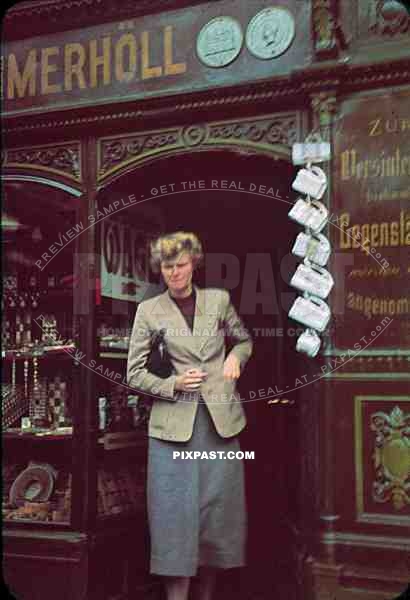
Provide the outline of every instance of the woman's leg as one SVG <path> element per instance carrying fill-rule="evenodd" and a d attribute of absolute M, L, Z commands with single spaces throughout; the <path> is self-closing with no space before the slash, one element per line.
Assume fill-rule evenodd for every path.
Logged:
<path fill-rule="evenodd" d="M 215 600 L 213 595 L 215 587 L 217 570 L 213 567 L 209 567 L 201 566 L 199 569 L 198 594 L 198 600 Z"/>
<path fill-rule="evenodd" d="M 167 598 L 167 600 L 188 600 L 190 577 L 177 577 L 165 576 L 165 583 Z"/>

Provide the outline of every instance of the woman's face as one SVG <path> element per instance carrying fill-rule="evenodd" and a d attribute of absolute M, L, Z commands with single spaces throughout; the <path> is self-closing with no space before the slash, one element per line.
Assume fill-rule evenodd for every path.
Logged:
<path fill-rule="evenodd" d="M 169 260 L 161 261 L 161 272 L 165 282 L 171 292 L 181 292 L 190 286 L 193 272 L 193 263 L 192 258 L 189 253 L 183 253 L 173 260 Z"/>

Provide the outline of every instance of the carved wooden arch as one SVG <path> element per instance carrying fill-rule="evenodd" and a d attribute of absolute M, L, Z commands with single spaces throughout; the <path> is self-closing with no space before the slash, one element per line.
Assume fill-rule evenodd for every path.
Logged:
<path fill-rule="evenodd" d="M 2 178 L 9 181 L 13 178 L 28 181 L 34 181 L 66 191 L 70 194 L 78 197 L 84 192 L 81 168 L 81 146 L 80 141 L 75 141 L 49 145 L 23 147 L 7 149 L 2 152 Z"/>
<path fill-rule="evenodd" d="M 106 187 L 120 177 L 146 162 L 172 155 L 209 150 L 232 150 L 264 154 L 276 159 L 290 160 L 292 144 L 296 141 L 302 129 L 302 114 L 296 110 L 257 117 L 170 127 L 157 130 L 138 132 L 100 138 L 97 143 L 97 176 L 99 190 Z"/>

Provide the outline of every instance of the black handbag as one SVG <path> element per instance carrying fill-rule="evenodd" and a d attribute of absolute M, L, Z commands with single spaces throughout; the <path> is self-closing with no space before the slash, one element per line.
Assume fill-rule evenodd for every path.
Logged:
<path fill-rule="evenodd" d="M 174 372 L 173 366 L 170 360 L 165 340 L 166 329 L 161 329 L 153 333 L 151 337 L 151 350 L 147 362 L 147 368 L 149 372 L 161 378 L 167 378 Z"/>
<path fill-rule="evenodd" d="M 162 329 L 154 332 L 151 337 L 151 348 L 146 367 L 149 372 L 163 379 L 168 377 L 175 372 L 169 356 L 164 336 L 165 336 L 166 329 Z M 147 426 L 149 419 L 154 397 L 147 394 L 140 394 L 138 400 L 137 407 L 139 418 L 139 423 Z"/>

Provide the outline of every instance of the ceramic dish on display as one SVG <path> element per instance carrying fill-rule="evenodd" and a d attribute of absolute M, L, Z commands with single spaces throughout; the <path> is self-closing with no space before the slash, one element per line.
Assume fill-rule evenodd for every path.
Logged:
<path fill-rule="evenodd" d="M 30 466 L 20 473 L 11 486 L 9 498 L 10 504 L 14 506 L 22 506 L 26 502 L 44 502 L 48 501 L 53 491 L 54 485 L 54 478 L 51 470 L 43 466 Z"/>

